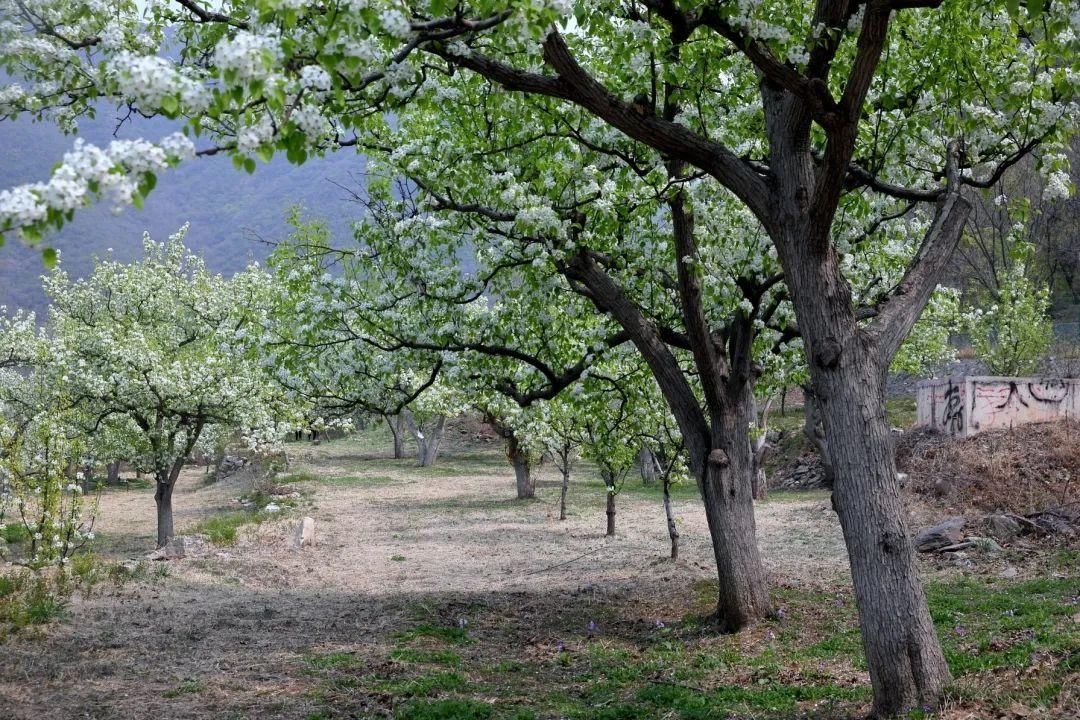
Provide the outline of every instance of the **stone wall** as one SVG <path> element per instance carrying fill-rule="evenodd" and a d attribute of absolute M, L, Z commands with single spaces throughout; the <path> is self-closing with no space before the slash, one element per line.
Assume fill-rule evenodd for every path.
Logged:
<path fill-rule="evenodd" d="M 1016 425 L 1070 418 L 1080 418 L 1080 378 L 955 376 L 923 381 L 918 384 L 916 392 L 917 406 L 917 425 L 931 427 L 956 436 L 967 437 L 990 429 L 1007 429 Z"/>

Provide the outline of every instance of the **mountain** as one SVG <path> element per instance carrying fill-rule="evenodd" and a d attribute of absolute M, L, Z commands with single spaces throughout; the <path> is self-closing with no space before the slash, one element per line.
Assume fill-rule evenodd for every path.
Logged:
<path fill-rule="evenodd" d="M 350 222 L 362 216 L 363 210 L 341 186 L 359 188 L 364 170 L 364 157 L 350 151 L 333 153 L 299 167 L 291 165 L 282 157 L 262 164 L 252 176 L 234 168 L 228 157 L 200 158 L 159 174 L 156 189 L 148 196 L 142 210 L 127 208 L 116 214 L 107 201 L 77 211 L 73 222 L 47 237 L 41 246 L 29 247 L 12 234 L 0 250 L 0 304 L 42 311 L 47 305 L 40 286 L 42 247 L 49 246 L 59 250 L 62 265 L 74 276 L 83 276 L 92 268 L 92 258 L 111 249 L 116 259 L 131 260 L 140 254 L 143 231 L 163 240 L 186 222 L 191 224 L 186 243 L 202 255 L 212 270 L 229 274 L 241 269 L 252 260 L 262 260 L 271 250 L 269 243 L 287 236 L 289 229 L 284 220 L 289 207 L 301 205 L 308 214 L 327 218 L 336 236 L 348 236 Z M 0 189 L 47 179 L 49 173 L 75 141 L 50 124 L 21 120 L 0 122 Z M 79 136 L 94 144 L 107 144 L 113 137 L 158 139 L 176 130 L 166 121 L 158 120 L 118 123 L 113 111 L 103 108 L 96 119 L 80 121 Z"/>

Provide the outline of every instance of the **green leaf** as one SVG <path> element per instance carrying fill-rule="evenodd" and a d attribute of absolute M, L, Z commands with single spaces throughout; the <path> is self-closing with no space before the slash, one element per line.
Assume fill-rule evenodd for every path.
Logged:
<path fill-rule="evenodd" d="M 51 247 L 47 247 L 42 250 L 42 260 L 47 269 L 52 269 L 56 266 L 58 258 L 56 250 Z"/>
<path fill-rule="evenodd" d="M 169 95 L 163 98 L 161 102 L 161 109 L 170 117 L 174 117 L 177 113 L 179 109 L 179 103 L 177 97 Z"/>

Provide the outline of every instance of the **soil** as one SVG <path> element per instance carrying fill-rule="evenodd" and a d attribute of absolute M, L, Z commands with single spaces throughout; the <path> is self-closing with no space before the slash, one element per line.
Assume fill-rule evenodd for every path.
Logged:
<path fill-rule="evenodd" d="M 310 657 L 338 651 L 372 657 L 422 611 L 468 615 L 476 629 L 512 614 L 516 622 L 535 623 L 535 641 L 555 643 L 564 623 L 580 623 L 584 613 L 615 612 L 619 623 L 652 623 L 709 608 L 700 588 L 716 576 L 701 502 L 687 493 L 675 502 L 682 540 L 680 561 L 669 562 L 664 512 L 657 496 L 628 492 L 618 495 L 617 536 L 604 538 L 604 495 L 597 485 L 571 484 L 569 520 L 558 522 L 558 483 L 552 470 L 540 476 L 536 501 L 516 501 L 512 471 L 494 444 L 450 450 L 433 469 L 418 469 L 412 460 L 394 461 L 346 439 L 314 446 L 304 443 L 289 445 L 294 468 L 329 480 L 302 483 L 307 505 L 283 518 L 242 529 L 237 545 L 215 549 L 206 557 L 145 564 L 143 577 L 119 587 L 103 582 L 87 596 L 75 595 L 66 618 L 37 633 L 20 634 L 5 645 L 0 670 L 0 718 L 40 720 L 86 718 L 298 718 L 313 710 Z M 847 562 L 837 518 L 823 493 L 778 496 L 758 506 L 757 532 L 771 582 L 779 586 L 833 587 L 847 582 Z M 152 489 L 107 492 L 100 501 L 98 551 L 106 561 L 139 558 L 152 549 L 154 533 Z M 177 526 L 182 533 L 204 517 L 240 507 L 236 498 L 250 490 L 254 470 L 209 485 L 200 469 L 184 472 L 174 498 Z M 297 551 L 290 542 L 302 515 L 314 517 L 317 545 Z M 461 437 L 473 441 L 479 429 L 461 429 Z"/>

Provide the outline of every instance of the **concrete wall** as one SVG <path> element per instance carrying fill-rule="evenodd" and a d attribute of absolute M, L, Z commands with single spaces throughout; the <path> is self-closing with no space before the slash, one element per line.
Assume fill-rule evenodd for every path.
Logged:
<path fill-rule="evenodd" d="M 956 436 L 967 437 L 989 429 L 1005 429 L 1022 424 L 1069 418 L 1080 419 L 1080 378 L 1000 377 L 965 376 L 927 380 L 919 383 L 916 392 L 918 425 L 931 427 Z"/>

